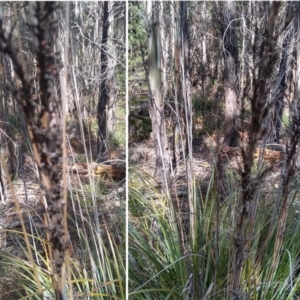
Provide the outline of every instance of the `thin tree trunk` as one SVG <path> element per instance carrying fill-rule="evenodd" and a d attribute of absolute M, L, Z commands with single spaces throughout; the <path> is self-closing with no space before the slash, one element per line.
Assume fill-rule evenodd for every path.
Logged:
<path fill-rule="evenodd" d="M 0 145 L 3 150 L 4 147 L 7 159 L 9 174 L 5 174 L 6 176 L 10 176 L 14 177 L 17 172 L 17 166 L 15 152 L 15 146 L 11 137 L 12 137 L 11 128 L 9 122 L 8 116 L 7 97 L 5 94 L 6 92 L 1 88 L 0 101 L 1 101 L 0 108 L 0 120 L 2 121 L 0 125 L 1 130 L 0 135 Z M 2 53 L 0 53 L 0 76 L 1 82 L 6 83 L 6 79 L 4 75 L 4 62 Z"/>
<path fill-rule="evenodd" d="M 180 2 L 176 1 L 174 4 L 176 15 L 177 20 L 176 25 L 174 41 L 174 48 L 173 52 L 174 58 L 175 87 L 174 91 L 175 95 L 174 97 L 175 109 L 176 115 L 175 113 L 173 121 L 174 123 L 173 131 L 174 141 L 173 150 L 174 154 L 173 161 L 174 169 L 175 171 L 181 155 L 181 152 L 185 158 L 186 146 L 186 124 L 185 109 L 183 95 L 183 82 L 182 71 L 180 59 L 183 59 L 183 48 L 182 38 L 183 30 L 182 15 L 182 7 L 180 6 Z"/>
<path fill-rule="evenodd" d="M 288 58 L 290 54 L 291 44 L 291 27 L 287 33 L 285 34 L 282 47 L 283 51 L 277 81 L 279 82 L 277 86 L 277 92 L 275 96 L 275 102 L 273 122 L 274 131 L 272 141 L 277 144 L 279 143 L 279 139 L 282 121 L 282 118 L 284 106 L 284 100 L 285 94 L 287 87 L 286 85 L 287 67 Z M 291 20 L 292 14 L 291 4 L 289 4 L 288 10 L 284 27 L 287 28 Z"/>
<path fill-rule="evenodd" d="M 107 152 L 106 138 L 107 122 L 106 107 L 108 100 L 108 92 L 106 84 L 107 78 L 107 69 L 108 65 L 107 50 L 107 46 L 109 26 L 109 14 L 108 7 L 109 9 L 109 4 L 106 0 L 103 4 L 103 26 L 101 48 L 101 81 L 99 93 L 99 97 L 97 113 L 98 124 L 99 128 L 98 137 L 98 156 L 100 161 L 106 160 Z"/>
<path fill-rule="evenodd" d="M 156 177 L 158 181 L 165 182 L 169 182 L 170 174 L 170 159 L 168 149 L 168 144 L 164 119 L 164 96 L 162 82 L 161 45 L 159 21 L 159 2 L 154 3 L 150 0 L 147 3 L 148 27 L 148 66 L 149 74 L 150 96 L 149 100 L 150 116 L 151 117 L 153 134 L 156 157 L 155 177 Z"/>
<path fill-rule="evenodd" d="M 236 300 L 241 299 L 241 277 L 246 257 L 245 254 L 248 250 L 249 244 L 251 244 L 251 238 L 253 223 L 255 216 L 256 204 L 253 198 L 257 188 L 257 182 L 262 180 L 263 173 L 253 179 L 251 175 L 254 159 L 254 150 L 259 139 L 262 135 L 262 125 L 266 120 L 269 110 L 266 101 L 269 90 L 267 87 L 267 83 L 273 71 L 276 60 L 276 55 L 275 46 L 278 38 L 278 34 L 274 34 L 275 26 L 275 22 L 280 6 L 280 2 L 273 2 L 269 10 L 268 21 L 265 31 L 266 40 L 262 43 L 256 54 L 261 55 L 261 62 L 257 66 L 257 71 L 253 79 L 253 94 L 251 100 L 251 127 L 249 133 L 249 142 L 243 154 L 244 169 L 241 177 L 241 181 L 242 190 L 239 205 L 239 211 L 237 218 L 234 242 L 234 249 L 231 298 Z M 258 36 L 256 35 L 256 45 L 258 44 L 257 40 Z"/>
<path fill-rule="evenodd" d="M 47 203 L 46 209 L 48 217 L 47 232 L 48 239 L 51 246 L 51 262 L 53 283 L 55 294 L 55 299 L 65 299 L 65 258 L 68 251 L 67 232 L 64 220 L 66 220 L 65 209 L 66 202 L 61 198 L 61 178 L 62 138 L 59 127 L 56 121 L 53 117 L 58 115 L 58 109 L 53 97 L 54 80 L 52 75 L 58 73 L 55 62 L 55 56 L 53 52 L 53 35 L 58 23 L 53 21 L 52 14 L 56 7 L 53 2 L 30 2 L 29 10 L 30 18 L 30 25 L 33 30 L 32 46 L 35 53 L 37 64 L 37 79 L 39 83 L 39 91 L 40 105 L 38 114 L 36 114 L 36 108 L 37 104 L 32 92 L 32 84 L 25 62 L 22 51 L 16 51 L 11 42 L 10 37 L 3 29 L 3 19 L 0 18 L 0 37 L 2 46 L 1 50 L 7 54 L 11 59 L 16 73 L 21 83 L 18 95 L 19 102 L 22 107 L 26 122 L 28 133 L 31 140 L 34 155 L 38 168 L 41 187 Z M 42 293 L 41 286 L 32 257 L 32 252 L 27 235 L 25 233 L 24 238 L 27 245 L 28 256 L 32 261 L 33 270 L 37 282 L 39 297 Z M 17 27 L 18 45 L 20 50 L 22 48 L 20 33 Z M 21 217 L 22 231 L 26 232 L 25 225 Z"/>
<path fill-rule="evenodd" d="M 204 118 L 205 110 L 205 102 L 204 100 L 206 96 L 205 92 L 206 82 L 206 77 L 207 59 L 206 40 L 206 36 L 205 31 L 202 35 L 202 42 L 201 40 L 202 48 L 202 52 L 201 71 L 201 75 L 202 95 L 202 115 Z M 206 3 L 204 0 L 202 4 L 203 6 L 203 8 L 201 14 L 202 19 L 204 22 L 205 25 L 206 23 Z"/>
<path fill-rule="evenodd" d="M 184 1 L 180 1 L 180 28 L 182 47 L 181 46 L 182 54 L 181 66 L 182 84 L 182 94 L 184 110 L 185 114 L 184 116 L 185 120 L 186 132 L 186 145 L 185 145 L 188 155 L 188 160 L 186 160 L 186 175 L 188 188 L 188 192 L 190 220 L 190 227 L 191 239 L 194 243 L 196 240 L 196 235 L 197 231 L 195 219 L 196 213 L 197 212 L 193 210 L 197 207 L 195 194 L 194 191 L 194 176 L 193 161 L 192 128 L 193 121 L 192 118 L 191 83 L 191 68 L 190 63 L 191 59 L 190 54 L 190 46 L 188 16 L 188 8 L 187 10 L 188 3 Z M 195 244 L 193 244 L 194 249 Z"/>
<path fill-rule="evenodd" d="M 236 35 L 234 21 L 235 3 L 231 1 L 226 1 L 228 2 L 224 2 L 224 10 L 223 15 L 224 21 L 222 31 L 222 37 L 224 40 L 224 49 L 223 54 L 225 62 L 224 79 L 225 103 L 225 134 L 224 143 L 229 146 L 234 147 L 239 146 L 239 132 L 237 126 L 237 119 L 239 115 L 239 110 L 237 100 L 237 94 L 236 90 L 237 80 L 238 51 L 236 40 Z"/>
<path fill-rule="evenodd" d="M 116 103 L 117 99 L 115 83 L 116 71 L 116 59 L 115 61 L 116 52 L 114 44 L 112 40 L 110 38 L 109 45 L 109 51 L 110 55 L 108 57 L 108 61 L 107 80 L 106 84 L 108 96 L 107 111 L 107 127 L 108 131 L 112 133 L 114 131 L 116 118 Z M 111 13 L 109 15 L 109 24 L 113 24 L 114 20 L 114 15 L 112 12 L 113 6 L 113 2 L 111 1 L 108 8 Z M 109 29 L 108 36 L 112 38 L 113 38 L 113 26 L 110 26 Z"/>

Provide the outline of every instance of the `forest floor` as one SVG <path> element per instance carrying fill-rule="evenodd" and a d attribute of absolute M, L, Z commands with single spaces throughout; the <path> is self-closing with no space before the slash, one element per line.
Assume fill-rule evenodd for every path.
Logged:
<path fill-rule="evenodd" d="M 77 226 L 81 229 L 83 225 L 83 220 L 93 222 L 94 217 L 98 218 L 100 226 L 109 226 L 110 232 L 119 232 L 121 227 L 120 206 L 124 205 L 125 211 L 125 199 L 126 193 L 125 182 L 125 150 L 120 148 L 116 151 L 111 151 L 109 158 L 117 163 L 122 163 L 122 169 L 124 166 L 124 174 L 114 180 L 108 174 L 98 173 L 99 164 L 93 162 L 87 163 L 86 162 L 84 153 L 75 152 L 71 145 L 67 150 L 68 154 L 67 161 L 67 198 L 68 226 L 71 244 L 71 253 L 72 257 L 79 261 L 83 257 L 82 248 L 79 244 Z M 46 239 L 46 231 L 44 230 L 47 218 L 43 204 L 45 200 L 39 184 L 37 168 L 30 154 L 24 154 L 24 159 L 22 167 L 19 171 L 18 177 L 12 181 L 12 185 L 7 187 L 5 202 L 0 203 L 0 250 L 11 254 L 26 260 L 26 251 L 22 251 L 20 244 L 25 246 L 23 238 L 20 213 L 25 225 L 27 233 L 31 233 L 39 239 Z M 40 253 L 43 253 L 44 244 L 36 242 L 36 246 Z M 118 235 L 116 241 L 121 242 Z M 63 183 L 61 180 L 61 185 L 63 188 Z M 16 207 L 20 206 L 20 210 Z"/>
<path fill-rule="evenodd" d="M 212 180 L 213 170 L 219 167 L 216 174 L 218 174 L 218 194 L 221 205 L 229 198 L 233 188 L 235 193 L 238 195 L 241 188 L 241 173 L 243 162 L 240 148 L 229 147 L 222 144 L 223 140 L 222 134 L 218 135 L 213 134 L 211 135 L 198 133 L 194 134 L 193 143 L 193 168 L 197 187 L 200 192 L 200 196 L 203 202 L 208 196 L 207 191 Z M 155 168 L 155 155 L 153 139 L 150 138 L 142 142 L 132 144 L 129 149 L 129 187 L 136 188 L 149 199 L 153 199 L 164 196 L 164 189 L 155 180 L 153 176 Z M 266 173 L 255 192 L 260 193 L 263 205 L 271 205 L 280 191 L 280 183 L 284 157 L 284 152 L 260 148 L 258 146 L 254 154 L 255 161 L 254 162 L 253 173 L 254 177 L 258 170 L 269 169 Z M 184 207 L 188 204 L 186 173 L 185 165 L 182 160 L 177 169 L 175 177 L 170 186 L 172 198 L 176 198 L 180 195 L 180 201 Z M 294 176 L 292 186 L 296 187 L 291 191 L 291 198 L 297 195 L 298 178 L 300 177 L 300 169 L 298 168 Z M 296 196 L 293 204 L 299 206 L 300 200 Z M 172 148 L 172 135 L 168 136 L 170 149 Z M 299 214 L 300 210 L 298 206 L 293 215 L 295 213 Z M 147 184 L 145 184 L 145 178 L 147 178 Z M 170 150 L 170 154 L 172 158 L 172 151 Z M 219 165 L 217 162 L 218 158 L 220 161 Z M 173 192 L 175 188 L 176 192 Z"/>

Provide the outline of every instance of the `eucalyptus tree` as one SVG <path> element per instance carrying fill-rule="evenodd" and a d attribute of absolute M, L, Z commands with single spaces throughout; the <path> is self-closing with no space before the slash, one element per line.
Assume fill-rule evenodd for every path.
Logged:
<path fill-rule="evenodd" d="M 235 147 L 239 145 L 239 133 L 237 121 L 239 114 L 238 98 L 237 93 L 238 51 L 236 32 L 236 13 L 235 15 L 236 3 L 233 1 L 225 1 L 220 4 L 220 14 L 223 18 L 223 22 L 221 22 L 221 30 L 223 45 L 224 69 L 224 79 L 225 113 L 225 134 L 224 143 L 230 146 Z"/>
<path fill-rule="evenodd" d="M 162 77 L 165 70 L 162 70 L 162 56 L 161 33 L 161 26 L 160 13 L 162 2 L 149 0 L 146 4 L 147 25 L 148 39 L 148 78 L 150 90 L 149 101 L 149 108 L 152 125 L 154 144 L 156 157 L 155 176 L 160 182 L 168 182 L 170 174 L 170 159 L 168 143 L 164 118 L 164 99 L 165 95 Z"/>

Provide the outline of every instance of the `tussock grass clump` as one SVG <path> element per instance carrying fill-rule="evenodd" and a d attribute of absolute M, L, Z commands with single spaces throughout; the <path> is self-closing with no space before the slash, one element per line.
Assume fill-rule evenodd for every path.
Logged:
<path fill-rule="evenodd" d="M 66 299 L 84 299 L 91 297 L 91 299 L 107 299 L 108 295 L 117 299 L 125 299 L 125 263 L 124 242 L 125 240 L 123 226 L 119 222 L 119 227 L 108 225 L 102 219 L 101 223 L 92 216 L 78 213 L 70 217 L 69 225 L 70 227 L 70 257 L 68 257 L 66 287 Z M 44 238 L 27 234 L 30 240 L 35 240 L 35 243 L 31 243 L 34 264 L 28 262 L 28 258 L 29 254 L 22 237 L 24 233 L 20 231 L 14 231 L 14 240 L 17 248 L 12 251 L 1 251 L 0 269 L 1 273 L 0 278 L 0 285 L 1 299 L 51 299 L 55 298 L 55 292 L 53 286 L 51 260 L 49 250 L 51 246 Z M 38 285 L 40 285 L 42 291 L 42 295 L 38 293 Z M 11 237 L 13 232 L 8 232 Z"/>
<path fill-rule="evenodd" d="M 239 209 L 240 185 L 240 179 L 228 171 L 223 183 L 227 189 L 226 197 L 218 204 L 216 176 L 212 175 L 206 189 L 206 194 L 196 192 L 195 225 L 191 230 L 195 232 L 184 233 L 184 242 L 182 242 L 181 234 L 185 228 L 181 221 L 182 215 L 175 209 L 174 200 L 153 192 L 154 188 L 149 187 L 147 194 L 155 195 L 147 198 L 144 193 L 139 192 L 139 187 L 129 189 L 129 208 L 131 212 L 129 230 L 129 291 L 130 299 L 230 299 L 233 265 L 235 233 Z M 282 244 L 278 250 L 275 243 L 276 235 L 276 224 L 271 224 L 271 218 L 274 211 L 274 198 L 280 194 L 270 194 L 272 201 L 266 193 L 258 192 L 255 196 L 255 201 L 257 205 L 256 217 L 248 223 L 249 233 L 244 255 L 245 262 L 241 274 L 241 290 L 245 299 L 291 299 L 300 292 L 299 278 L 300 236 L 298 218 L 291 217 L 288 223 L 295 226 L 287 225 L 289 229 L 282 238 Z M 279 251 L 279 261 L 274 261 L 274 251 Z M 192 241 L 191 236 L 196 237 Z"/>

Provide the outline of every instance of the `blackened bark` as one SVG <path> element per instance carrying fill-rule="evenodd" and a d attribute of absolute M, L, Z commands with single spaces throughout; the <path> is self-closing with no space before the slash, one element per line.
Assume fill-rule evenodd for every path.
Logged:
<path fill-rule="evenodd" d="M 266 120 L 269 110 L 267 103 L 267 96 L 270 91 L 268 86 L 268 82 L 274 69 L 276 63 L 277 55 L 275 48 L 279 35 L 275 33 L 275 21 L 278 14 L 281 3 L 276 1 L 271 4 L 268 17 L 268 22 L 264 34 L 266 38 L 264 42 L 260 44 L 258 52 L 261 59 L 257 65 L 257 72 L 254 73 L 253 82 L 253 95 L 251 99 L 251 120 L 249 134 L 249 140 L 246 149 L 242 149 L 242 153 L 244 166 L 241 176 L 241 183 L 242 189 L 239 204 L 239 212 L 237 216 L 234 243 L 234 251 L 233 262 L 231 299 L 237 300 L 241 298 L 241 277 L 246 258 L 245 254 L 249 251 L 248 247 L 251 240 L 253 224 L 252 221 L 254 217 L 253 213 L 256 209 L 256 204 L 254 200 L 255 193 L 259 188 L 259 184 L 262 180 L 264 173 L 263 171 L 254 178 L 252 176 L 252 169 L 254 161 L 254 151 L 258 141 L 262 135 L 262 125 Z M 258 45 L 257 40 L 253 45 Z M 258 40 L 258 34 L 254 37 Z"/>
<path fill-rule="evenodd" d="M 106 160 L 107 145 L 106 144 L 106 132 L 107 128 L 106 111 L 106 106 L 108 102 L 108 92 L 106 83 L 107 77 L 108 58 L 107 55 L 107 46 L 109 26 L 109 13 L 108 8 L 109 4 L 106 0 L 103 4 L 103 27 L 101 47 L 101 81 L 99 93 L 99 99 L 97 112 L 97 116 L 99 128 L 98 141 L 98 152 L 99 160 L 102 161 Z"/>
<path fill-rule="evenodd" d="M 33 96 L 31 80 L 24 65 L 24 61 L 20 55 L 13 46 L 11 36 L 5 32 L 3 19 L 0 19 L 0 50 L 7 54 L 11 58 L 15 72 L 18 76 L 22 84 L 18 92 L 18 98 L 19 102 L 22 107 L 26 122 L 28 133 L 31 140 L 34 156 L 38 167 L 39 175 L 41 182 L 41 188 L 46 199 L 48 219 L 47 230 L 49 234 L 49 242 L 51 249 L 53 276 L 53 283 L 55 291 L 55 299 L 64 299 L 65 279 L 65 256 L 68 250 L 67 229 L 64 222 L 66 216 L 63 215 L 64 209 L 66 203 L 62 200 L 60 183 L 62 176 L 61 172 L 62 166 L 62 138 L 58 121 L 54 119 L 58 115 L 56 103 L 53 98 L 53 89 L 55 77 L 57 76 L 58 72 L 55 62 L 55 55 L 53 52 L 53 38 L 57 23 L 53 19 L 52 14 L 56 7 L 54 2 L 30 2 L 30 19 L 29 24 L 33 33 L 32 46 L 35 53 L 37 64 L 37 76 L 39 84 L 39 97 L 42 103 L 39 107 Z M 27 251 L 30 253 L 30 246 Z"/>

